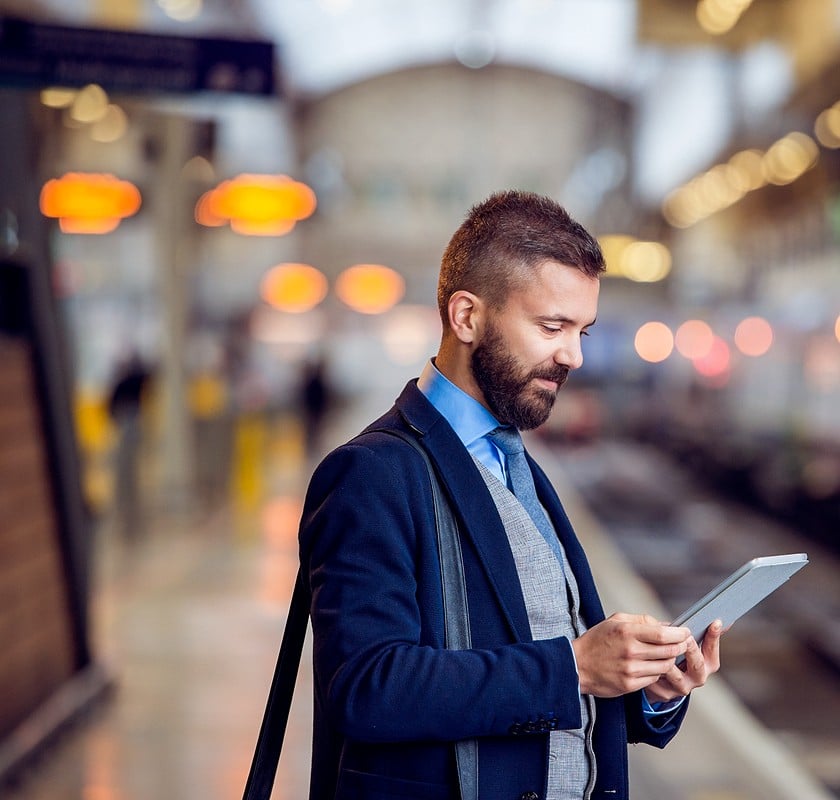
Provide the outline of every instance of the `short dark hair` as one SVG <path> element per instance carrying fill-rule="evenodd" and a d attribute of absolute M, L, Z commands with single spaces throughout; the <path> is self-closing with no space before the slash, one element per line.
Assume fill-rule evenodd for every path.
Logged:
<path fill-rule="evenodd" d="M 605 270 L 604 257 L 596 240 L 557 203 L 551 199 L 531 192 L 510 190 L 495 193 L 487 199 L 471 208 L 465 220 L 452 237 L 442 257 L 438 286 L 438 305 L 442 320 L 446 326 L 449 298 L 458 290 L 469 291 L 481 297 L 493 308 L 503 307 L 513 286 L 524 279 L 527 270 L 547 260 L 555 261 L 578 269 L 592 277 L 599 277 Z"/>

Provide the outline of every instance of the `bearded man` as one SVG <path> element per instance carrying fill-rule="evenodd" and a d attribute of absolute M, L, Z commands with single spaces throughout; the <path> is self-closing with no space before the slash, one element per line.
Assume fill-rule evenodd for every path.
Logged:
<path fill-rule="evenodd" d="M 643 615 L 615 614 L 606 620 L 584 552 L 546 475 L 523 449 L 519 432 L 542 425 L 570 371 L 582 366 L 582 340 L 594 325 L 604 260 L 597 242 L 554 201 L 531 193 L 506 190 L 473 207 L 447 247 L 440 268 L 438 303 L 444 331 L 438 353 L 403 391 L 390 411 L 325 458 L 312 477 L 301 522 L 299 551 L 311 594 L 315 699 L 311 800 L 392 800 L 396 798 L 508 800 L 627 800 L 627 742 L 642 742 L 662 747 L 675 735 L 687 710 L 687 695 L 719 667 L 719 625 L 712 626 L 699 647 L 688 631 Z M 432 490 L 422 455 L 392 432 L 414 437 L 429 457 L 457 523 L 470 643 L 466 649 L 447 649 L 441 578 Z M 470 759 L 460 759 L 463 743 L 471 743 Z"/>

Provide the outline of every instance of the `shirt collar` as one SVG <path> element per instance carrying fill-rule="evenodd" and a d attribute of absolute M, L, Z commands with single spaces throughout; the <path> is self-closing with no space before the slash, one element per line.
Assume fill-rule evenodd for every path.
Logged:
<path fill-rule="evenodd" d="M 447 421 L 467 448 L 474 442 L 499 426 L 499 422 L 495 418 L 485 407 L 445 377 L 430 360 L 426 365 L 418 380 L 418 388 Z"/>

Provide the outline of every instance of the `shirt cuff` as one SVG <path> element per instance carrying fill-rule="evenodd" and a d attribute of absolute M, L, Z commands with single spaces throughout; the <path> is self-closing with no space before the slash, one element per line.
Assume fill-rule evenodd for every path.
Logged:
<path fill-rule="evenodd" d="M 659 715 L 674 711 L 682 705 L 686 698 L 682 696 L 671 701 L 650 703 L 643 689 L 642 696 L 643 713 L 646 717 Z"/>

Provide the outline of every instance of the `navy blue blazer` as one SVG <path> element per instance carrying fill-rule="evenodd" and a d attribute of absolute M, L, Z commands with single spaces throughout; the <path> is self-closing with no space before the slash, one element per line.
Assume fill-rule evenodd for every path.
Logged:
<path fill-rule="evenodd" d="M 391 409 L 356 438 L 330 453 L 314 472 L 305 501 L 300 530 L 300 558 L 311 589 L 315 707 L 311 800 L 392 800 L 396 798 L 451 799 L 458 797 L 453 741 L 467 737 L 479 740 L 479 797 L 486 800 L 544 797 L 547 773 L 548 730 L 580 727 L 578 683 L 571 647 L 565 638 L 533 642 L 514 562 L 497 509 L 469 453 L 448 424 L 411 381 Z M 412 430 L 428 452 L 455 512 L 460 527 L 473 647 L 469 651 L 446 651 L 434 515 L 428 478 L 422 459 L 408 444 L 375 428 Z M 643 716 L 640 692 L 620 699 L 598 699 L 594 735 L 597 770 L 596 798 L 615 800 L 628 797 L 626 742 L 664 746 L 676 733 L 688 703 L 654 727 Z M 551 516 L 579 586 L 582 617 L 590 627 L 605 618 L 585 555 L 557 496 L 542 470 L 531 460 L 538 495 Z"/>

